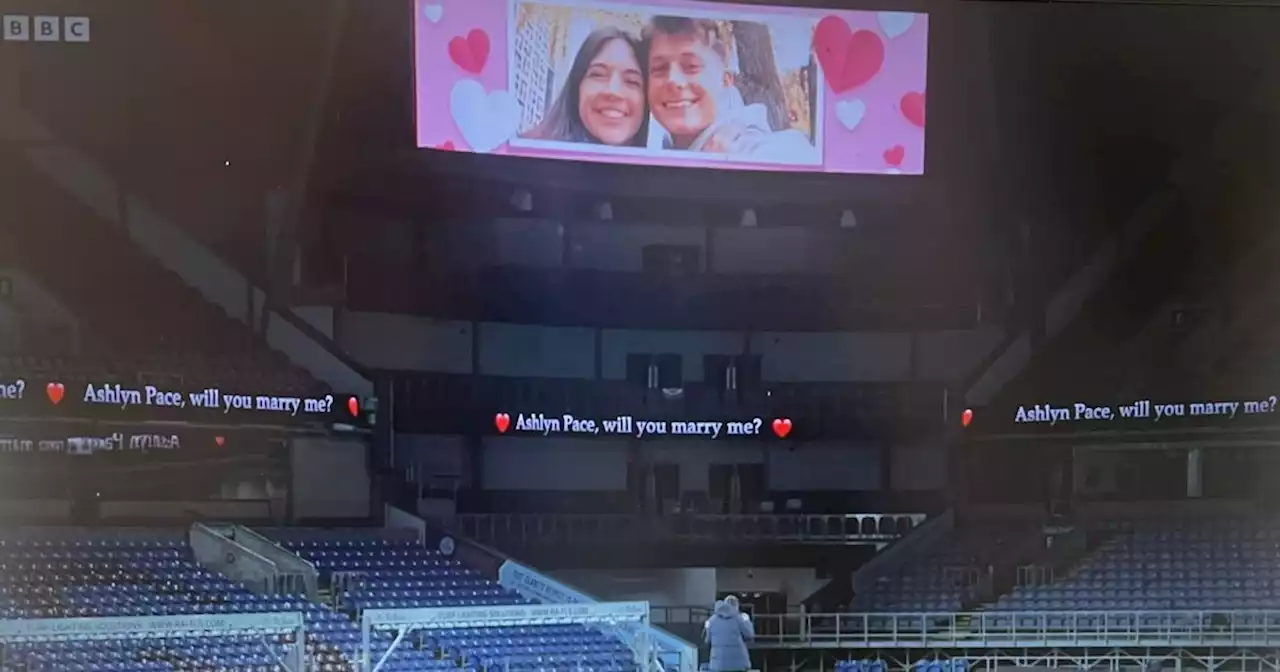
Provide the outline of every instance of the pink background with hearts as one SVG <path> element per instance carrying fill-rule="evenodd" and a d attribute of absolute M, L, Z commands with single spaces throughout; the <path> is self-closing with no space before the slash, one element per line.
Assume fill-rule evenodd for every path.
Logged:
<path fill-rule="evenodd" d="M 924 170 L 925 129 L 910 122 L 901 109 L 903 96 L 911 92 L 926 93 L 928 16 L 919 13 L 907 31 L 891 39 L 882 27 L 876 12 L 751 6 L 671 0 L 660 0 L 632 3 L 645 7 L 683 8 L 749 15 L 780 15 L 812 18 L 816 22 L 831 15 L 843 19 L 852 31 L 870 30 L 883 39 L 885 55 L 881 71 L 865 85 L 837 94 L 821 75 L 823 91 L 823 166 L 786 166 L 696 159 L 697 155 L 644 157 L 603 155 L 585 151 L 570 151 L 502 145 L 490 153 L 504 155 L 583 160 L 608 163 L 809 172 L 922 174 Z M 419 147 L 472 151 L 451 113 L 451 92 L 459 81 L 476 80 L 486 92 L 503 91 L 508 87 L 507 62 L 510 8 L 508 0 L 415 0 L 415 63 L 417 138 Z M 465 70 L 450 57 L 450 41 L 463 38 L 476 29 L 489 36 L 490 53 L 478 75 Z M 865 104 L 865 113 L 855 129 L 849 131 L 836 115 L 839 103 L 856 99 Z M 894 166 L 885 155 L 902 154 L 900 165 Z M 612 8 L 618 5 L 600 2 L 601 8 Z"/>

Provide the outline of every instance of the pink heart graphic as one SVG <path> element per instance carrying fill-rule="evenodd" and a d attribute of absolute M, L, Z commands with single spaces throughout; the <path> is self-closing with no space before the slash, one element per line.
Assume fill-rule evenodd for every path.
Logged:
<path fill-rule="evenodd" d="M 883 156 L 887 164 L 897 167 L 901 165 L 905 158 L 905 148 L 901 145 L 896 145 L 885 151 Z"/>
<path fill-rule="evenodd" d="M 828 83 L 834 92 L 842 93 L 866 84 L 880 72 L 885 59 L 885 45 L 879 35 L 869 30 L 852 31 L 844 19 L 837 16 L 828 16 L 821 20 L 815 33 L 814 48 Z"/>
<path fill-rule="evenodd" d="M 455 37 L 448 44 L 449 55 L 454 62 L 465 71 L 478 75 L 485 68 L 490 51 L 490 39 L 487 33 L 480 29 L 473 29 L 465 37 Z"/>
<path fill-rule="evenodd" d="M 900 105 L 902 113 L 907 120 L 918 127 L 925 128 L 926 112 L 926 100 L 925 93 L 921 92 L 909 92 L 901 98 Z"/>

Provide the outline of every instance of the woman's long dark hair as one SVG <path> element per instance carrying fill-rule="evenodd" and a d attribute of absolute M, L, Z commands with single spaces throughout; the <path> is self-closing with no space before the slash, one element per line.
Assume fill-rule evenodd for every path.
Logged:
<path fill-rule="evenodd" d="M 551 107 L 541 123 L 528 135 L 532 138 L 570 142 L 580 142 L 602 144 L 586 127 L 579 114 L 579 100 L 581 85 L 593 60 L 612 40 L 622 40 L 630 46 L 636 57 L 647 89 L 648 73 L 648 54 L 643 42 L 626 32 L 617 28 L 608 27 L 597 29 L 590 33 L 577 53 L 562 91 Z M 636 134 L 625 146 L 647 146 L 649 115 L 646 102 L 640 127 Z M 647 101 L 647 90 L 644 95 Z"/>

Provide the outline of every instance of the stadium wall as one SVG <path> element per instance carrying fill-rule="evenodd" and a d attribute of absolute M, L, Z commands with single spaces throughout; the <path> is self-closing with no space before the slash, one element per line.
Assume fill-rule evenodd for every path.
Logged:
<path fill-rule="evenodd" d="M 681 355 L 683 362 L 683 379 L 691 381 L 703 381 L 703 359 L 704 355 L 739 355 L 744 353 L 745 340 L 740 332 L 675 331 L 608 329 L 601 333 L 601 347 L 602 377 L 608 380 L 625 380 L 627 372 L 627 356 L 634 353 L 653 354 L 663 353 Z"/>
<path fill-rule="evenodd" d="M 395 439 L 396 463 L 399 468 L 412 468 L 414 473 L 423 477 L 441 476 L 458 478 L 460 487 L 472 487 L 470 457 L 467 445 L 463 437 L 455 435 L 434 435 L 397 433 Z"/>
<path fill-rule="evenodd" d="M 357 439 L 338 439 L 318 437 L 294 438 L 290 443 L 292 471 L 291 504 L 291 517 L 296 521 L 351 519 L 367 519 L 370 515 L 370 477 L 368 471 L 367 445 Z"/>
<path fill-rule="evenodd" d="M 477 356 L 480 374 L 525 377 L 594 379 L 596 375 L 596 335 L 594 329 L 567 327 L 555 328 L 538 326 L 497 323 L 478 323 L 477 328 Z"/>
<path fill-rule="evenodd" d="M 638 600 L 647 601 L 654 607 L 710 606 L 714 603 L 717 583 L 717 569 L 708 567 L 654 570 L 566 570 L 545 572 L 557 580 L 575 586 L 606 601 L 621 601 Z"/>
<path fill-rule="evenodd" d="M 483 487 L 489 490 L 600 491 L 625 491 L 627 487 L 627 452 L 625 442 L 603 441 L 588 439 L 557 439 L 553 441 L 520 437 L 485 437 L 481 460 Z"/>
<path fill-rule="evenodd" d="M 751 353 L 762 356 L 762 373 L 765 380 L 793 382 L 895 381 L 911 379 L 913 354 L 912 334 L 902 333 L 799 333 L 766 332 L 751 335 Z"/>
<path fill-rule="evenodd" d="M 769 489 L 776 491 L 838 491 L 842 490 L 871 491 L 884 489 L 882 462 L 885 450 L 880 445 L 804 444 L 797 446 L 773 446 L 768 450 L 766 475 Z"/>
<path fill-rule="evenodd" d="M 819 578 L 814 568 L 733 568 L 693 567 L 652 570 L 566 570 L 546 572 L 558 580 L 576 586 L 607 601 L 644 600 L 656 607 L 712 607 L 718 594 L 728 592 L 738 594 L 759 593 L 778 593 L 786 596 L 788 604 L 798 604 L 826 584 L 830 579 Z"/>
<path fill-rule="evenodd" d="M 463 374 L 472 373 L 472 322 L 437 320 L 415 316 L 385 313 L 342 311 L 335 326 L 336 339 L 342 349 L 369 368 L 395 370 Z"/>
<path fill-rule="evenodd" d="M 795 492 L 818 491 L 877 491 L 885 488 L 883 463 L 886 451 L 884 446 L 873 444 L 821 443 L 774 445 L 716 443 L 672 440 L 639 445 L 636 457 L 647 463 L 677 465 L 681 492 L 704 492 L 710 488 L 709 470 L 712 465 L 735 464 L 762 464 L 765 468 L 765 488 L 771 491 Z M 519 437 L 486 437 L 483 441 L 481 462 L 482 486 L 485 490 L 586 491 L 625 491 L 632 448 L 626 441 Z M 400 440 L 399 450 L 409 447 L 424 465 L 438 460 L 430 455 L 436 445 L 446 447 L 462 443 L 420 436 Z M 916 479 L 919 485 L 932 484 L 926 479 Z"/>
<path fill-rule="evenodd" d="M 591 379 L 596 377 L 596 360 L 599 356 L 601 379 L 625 380 L 628 354 L 681 354 L 685 381 L 702 381 L 704 355 L 761 354 L 764 380 L 780 382 L 879 382 L 917 379 L 935 381 L 957 380 L 970 374 L 999 343 L 1003 332 L 996 327 L 929 332 L 788 332 L 684 331 L 617 329 L 600 330 L 598 341 L 595 329 L 440 320 L 401 314 L 342 310 L 334 329 L 340 346 L 367 367 L 375 369 L 462 374 Z"/>
<path fill-rule="evenodd" d="M 861 251 L 853 234 L 843 230 L 822 230 L 811 227 L 762 227 L 753 229 L 696 225 L 678 225 L 631 222 L 621 225 L 591 220 L 517 219 L 495 218 L 484 221 L 470 221 L 458 226 L 419 227 L 407 220 L 383 217 L 371 226 L 368 212 L 344 212 L 335 215 L 335 220 L 359 230 L 388 231 L 381 235 L 402 244 L 388 244 L 387 254 L 403 255 L 415 244 L 424 249 L 433 269 L 459 271 L 499 267 L 548 270 L 570 268 L 618 272 L 642 272 L 645 249 L 654 245 L 696 248 L 701 272 L 744 275 L 792 274 L 797 275 L 835 275 L 848 273 L 851 255 L 856 258 Z"/>
<path fill-rule="evenodd" d="M 949 461 L 945 442 L 940 441 L 895 444 L 889 452 L 890 459 L 888 488 L 895 492 L 939 492 L 947 488 Z"/>

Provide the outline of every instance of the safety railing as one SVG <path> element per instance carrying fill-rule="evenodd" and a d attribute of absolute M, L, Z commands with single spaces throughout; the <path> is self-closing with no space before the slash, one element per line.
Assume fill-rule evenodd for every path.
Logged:
<path fill-rule="evenodd" d="M 341 607 L 349 592 L 364 584 L 370 574 L 360 571 L 334 571 L 331 576 L 330 585 L 331 589 L 330 602 L 334 607 Z"/>
<path fill-rule="evenodd" d="M 855 544 L 886 542 L 899 538 L 925 521 L 926 514 L 675 514 L 666 516 L 612 514 L 462 514 L 454 517 L 454 524 L 461 533 L 481 543 L 496 546 L 562 545 L 579 543 L 592 545 L 633 544 L 639 541 L 665 541 L 687 543 L 760 543 Z"/>
<path fill-rule="evenodd" d="M 695 625 L 701 626 L 710 618 L 713 612 L 711 608 L 704 606 L 656 606 L 651 606 L 650 622 L 654 625 L 673 626 Z"/>
<path fill-rule="evenodd" d="M 999 647 L 1186 646 L 1280 646 L 1280 611 L 1254 610 L 1203 610 L 1199 611 L 1094 611 L 850 614 L 773 614 L 754 617 L 757 648 L 917 648 L 926 647 L 969 648 Z"/>

